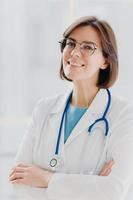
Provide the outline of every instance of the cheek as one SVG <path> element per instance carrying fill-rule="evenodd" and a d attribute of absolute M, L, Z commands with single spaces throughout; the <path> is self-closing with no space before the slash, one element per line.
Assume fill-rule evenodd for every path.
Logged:
<path fill-rule="evenodd" d="M 88 68 L 92 68 L 92 70 L 95 70 L 93 71 L 100 69 L 102 66 L 104 62 L 104 58 L 100 55 L 96 57 L 94 58 L 95 57 L 91 57 L 87 60 L 86 61 L 86 66 L 88 66 Z"/>
<path fill-rule="evenodd" d="M 67 53 L 64 49 L 62 56 L 63 64 L 66 64 L 69 57 L 68 51 Z"/>
<path fill-rule="evenodd" d="M 100 66 L 98 67 L 102 67 L 105 63 L 105 59 L 102 54 L 99 54 L 99 56 L 97 56 L 97 64 Z"/>

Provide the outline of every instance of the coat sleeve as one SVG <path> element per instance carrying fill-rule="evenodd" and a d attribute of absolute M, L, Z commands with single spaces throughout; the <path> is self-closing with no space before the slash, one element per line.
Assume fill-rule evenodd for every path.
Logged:
<path fill-rule="evenodd" d="M 54 200 L 93 200 L 124 200 L 125 197 L 133 179 L 133 107 L 128 106 L 122 113 L 113 129 L 113 133 L 110 137 L 110 141 L 107 152 L 113 159 L 115 163 L 110 174 L 107 176 L 90 175 L 78 174 L 71 174 L 55 173 L 49 183 L 48 190 L 48 195 L 49 199 Z"/>
<path fill-rule="evenodd" d="M 23 137 L 20 145 L 18 151 L 14 160 L 15 160 L 15 164 L 23 163 L 24 164 L 32 164 L 32 158 L 34 143 L 36 134 L 38 130 L 38 123 L 40 116 L 39 117 L 40 112 L 39 114 L 40 107 L 43 101 L 43 99 L 42 99 L 38 101 L 36 105 L 34 110 L 33 110 L 31 119 L 29 123 L 25 133 Z"/>
<path fill-rule="evenodd" d="M 15 158 L 15 165 L 18 164 L 22 163 L 25 164 L 32 164 L 33 152 L 34 145 L 35 141 L 36 136 L 37 137 L 40 126 L 40 125 L 42 118 L 42 113 L 44 116 L 44 112 L 41 112 L 46 105 L 46 101 L 42 99 L 37 102 L 37 103 L 34 110 L 33 110 L 31 119 L 28 125 L 28 127 L 25 133 L 19 148 L 17 154 Z M 13 184 L 12 187 L 13 192 L 18 199 L 21 197 L 21 199 L 32 200 L 42 200 L 47 199 L 47 191 L 43 188 L 35 188 L 25 185 Z"/>

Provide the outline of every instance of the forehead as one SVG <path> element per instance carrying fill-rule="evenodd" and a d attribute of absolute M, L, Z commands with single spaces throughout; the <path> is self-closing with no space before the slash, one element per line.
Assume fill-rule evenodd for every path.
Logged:
<path fill-rule="evenodd" d="M 78 27 L 73 30 L 70 34 L 69 37 L 73 38 L 74 39 L 79 42 L 86 41 L 90 41 L 96 43 L 98 45 L 100 45 L 101 41 L 99 34 L 97 30 L 91 26 L 84 26 L 82 27 Z"/>

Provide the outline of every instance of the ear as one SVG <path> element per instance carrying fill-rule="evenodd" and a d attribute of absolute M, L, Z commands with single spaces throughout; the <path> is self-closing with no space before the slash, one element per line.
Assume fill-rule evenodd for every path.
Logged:
<path fill-rule="evenodd" d="M 104 62 L 100 68 L 100 69 L 104 69 L 103 70 L 107 68 L 109 64 L 109 62 L 107 58 L 106 59 L 105 57 Z"/>

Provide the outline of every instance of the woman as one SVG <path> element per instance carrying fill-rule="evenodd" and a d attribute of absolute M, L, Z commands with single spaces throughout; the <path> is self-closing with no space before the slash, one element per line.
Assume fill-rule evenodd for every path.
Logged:
<path fill-rule="evenodd" d="M 132 154 L 133 150 L 133 107 L 131 103 L 112 95 L 109 89 L 116 81 L 118 73 L 118 62 L 116 42 L 114 32 L 108 23 L 95 17 L 86 16 L 77 20 L 63 33 L 63 38 L 60 42 L 62 55 L 60 73 L 61 78 L 73 82 L 73 89 L 65 94 L 43 100 L 39 102 L 34 111 L 32 120 L 16 157 L 16 164 L 10 175 L 10 181 L 16 185 L 22 184 L 26 189 L 26 185 L 33 186 L 31 190 L 34 191 L 33 199 L 56 199 L 61 200 L 65 199 L 100 200 L 119 200 L 124 198 L 132 181 L 133 171 L 133 158 Z M 30 193 L 27 189 L 26 194 Z M 36 188 L 44 188 L 39 190 Z"/>

